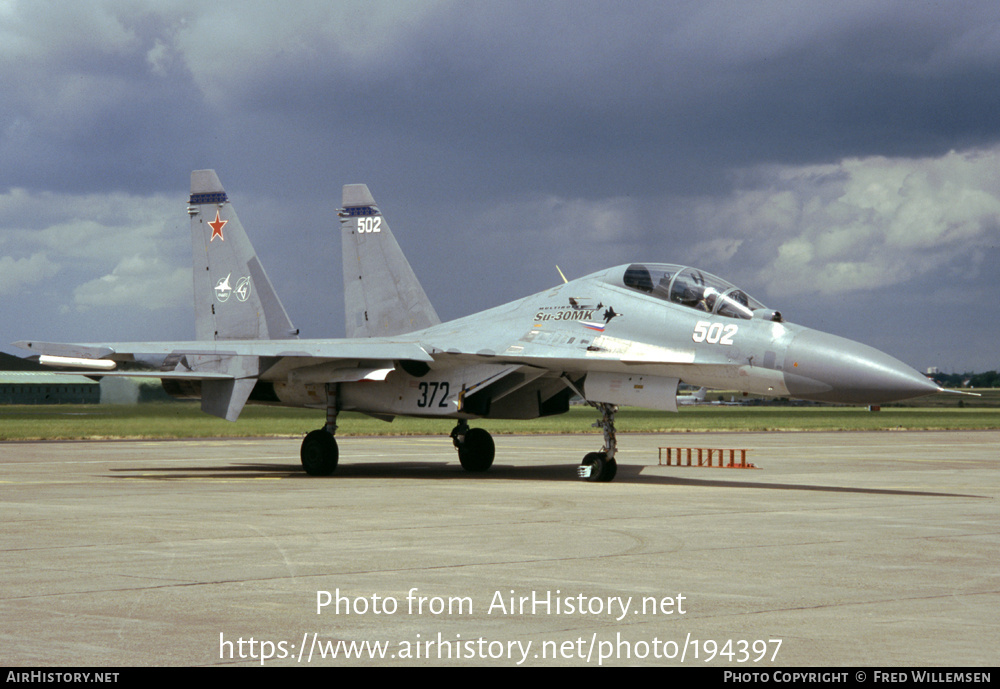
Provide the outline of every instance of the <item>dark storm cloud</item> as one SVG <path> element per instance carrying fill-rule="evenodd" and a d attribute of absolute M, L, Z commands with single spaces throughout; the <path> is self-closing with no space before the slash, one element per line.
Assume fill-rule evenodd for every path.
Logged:
<path fill-rule="evenodd" d="M 918 3 L 753 3 L 640 3 L 416 3 L 401 11 L 331 10 L 323 3 L 300 3 L 298 13 L 275 7 L 236 8 L 222 3 L 207 11 L 186 3 L 78 9 L 57 22 L 48 3 L 18 4 L 12 29 L 26 31 L 36 51 L 4 58 L 16 71 L 5 89 L 3 154 L 21 170 L 16 181 L 7 167 L 7 184 L 40 185 L 55 172 L 57 184 L 89 190 L 99 183 L 166 188 L 164 160 L 193 160 L 201 149 L 224 157 L 240 144 L 247 157 L 284 146 L 293 160 L 313 143 L 332 155 L 353 156 L 379 150 L 379 141 L 396 140 L 399 170 L 430 163 L 461 184 L 471 158 L 487 156 L 503 182 L 522 187 L 542 185 L 566 193 L 656 193 L 666 184 L 688 191 L 718 177 L 718 169 L 764 162 L 813 162 L 848 155 L 926 155 L 994 140 L 1000 96 L 995 10 L 987 3 L 953 3 L 943 7 Z"/>
<path fill-rule="evenodd" d="M 623 186 L 648 188 L 651 169 L 679 178 L 690 174 L 690 167 L 744 166 L 756 162 L 807 162 L 847 155 L 921 155 L 993 141 L 1000 96 L 995 8 L 988 3 L 861 3 L 699 3 L 695 4 L 521 3 L 418 3 L 413 11 L 365 21 L 363 4 L 353 13 L 304 2 L 299 13 L 259 6 L 238 16 L 225 3 L 200 14 L 179 3 L 128 5 L 113 14 L 107 5 L 73 12 L 95 32 L 91 41 L 66 19 L 56 23 L 48 3 L 17 4 L 18 28 L 36 27 L 29 35 L 37 52 L 5 58 L 16 71 L 4 91 L 5 151 L 34 180 L 56 165 L 107 176 L 120 167 L 146 172 L 171 144 L 184 157 L 200 139 L 209 145 L 226 121 L 237 122 L 252 140 L 281 125 L 303 127 L 316 138 L 410 138 L 456 160 L 468 149 L 493 156 L 531 182 L 566 176 L 553 173 L 568 162 L 580 163 L 585 176 L 610 168 Z"/>
<path fill-rule="evenodd" d="M 102 300 L 115 305 L 128 291 L 144 295 L 143 308 L 165 309 L 157 294 L 177 294 L 183 287 L 184 200 L 190 169 L 218 168 L 295 323 L 312 336 L 340 334 L 339 244 L 332 218 L 344 182 L 369 182 L 441 315 L 453 317 L 546 287 L 555 280 L 554 262 L 576 277 L 610 263 L 639 259 L 690 262 L 744 283 L 761 299 L 821 310 L 838 327 L 852 322 L 845 295 L 905 288 L 893 301 L 914 319 L 944 296 L 941 271 L 983 280 L 983 256 L 996 256 L 999 183 L 991 166 L 1000 160 L 1000 20 L 992 2 L 710 2 L 694 3 L 512 2 L 301 2 L 266 4 L 167 0 L 149 3 L 13 2 L 0 6 L 0 152 L 6 163 L 0 174 L 0 258 L 10 270 L 5 293 L 44 284 L 53 325 L 92 327 Z M 108 236 L 121 237 L 84 276 L 74 254 Z M 94 212 L 95 196 L 124 192 L 129 216 L 116 218 L 113 204 Z M 161 321 L 159 337 L 189 336 L 188 317 L 174 325 Z M 974 344 L 965 343 L 967 361 L 980 356 Z M 85 308 L 91 318 L 72 321 Z"/>
<path fill-rule="evenodd" d="M 159 37 L 169 35 L 169 22 L 149 16 L 137 32 L 137 17 L 126 11 L 116 17 L 90 6 L 40 2 L 18 4 L 12 17 L 0 18 L 5 33 L 17 33 L 21 40 L 0 50 L 6 75 L 0 109 L 3 126 L 0 153 L 9 164 L 0 171 L 0 185 L 82 192 L 112 189 L 150 192 L 164 188 L 163 163 L 191 148 L 195 122 L 204 122 L 202 98 L 190 88 L 190 78 L 179 65 L 154 64 Z"/>
<path fill-rule="evenodd" d="M 880 5 L 876 7 L 801 3 L 754 3 L 752 14 L 744 4 L 704 3 L 695 11 L 660 5 L 475 3 L 455 12 L 449 4 L 421 16 L 413 30 L 359 58 L 345 54 L 344 44 L 326 36 L 305 35 L 307 50 L 291 46 L 245 79 L 214 83 L 226 104 L 310 124 L 311 129 L 372 138 L 404 135 L 456 161 L 468 150 L 491 156 L 525 183 L 563 184 L 562 166 L 574 163 L 573 183 L 594 192 L 605 187 L 609 177 L 632 190 L 652 191 L 654 171 L 676 180 L 710 168 L 763 162 L 809 162 L 847 155 L 925 155 L 994 141 L 1000 95 L 995 28 L 988 24 L 988 5 L 952 5 L 936 11 L 916 3 Z"/>

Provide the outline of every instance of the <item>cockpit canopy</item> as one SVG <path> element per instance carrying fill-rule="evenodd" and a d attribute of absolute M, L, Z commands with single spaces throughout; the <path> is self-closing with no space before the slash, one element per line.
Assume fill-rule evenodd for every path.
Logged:
<path fill-rule="evenodd" d="M 733 318 L 750 319 L 754 317 L 754 311 L 767 308 L 733 285 L 717 277 L 694 268 L 669 264 L 641 264 L 635 263 L 626 268 L 623 280 L 625 286 L 671 302 L 709 313 Z"/>

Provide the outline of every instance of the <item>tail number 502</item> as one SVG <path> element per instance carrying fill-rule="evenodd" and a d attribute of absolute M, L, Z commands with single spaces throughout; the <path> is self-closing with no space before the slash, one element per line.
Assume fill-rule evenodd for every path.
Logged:
<path fill-rule="evenodd" d="M 698 321 L 695 326 L 692 337 L 693 341 L 698 343 L 705 342 L 712 344 L 730 345 L 734 344 L 733 339 L 738 331 L 738 325 L 734 324 L 726 324 L 719 322 Z"/>
<path fill-rule="evenodd" d="M 379 233 L 382 217 L 360 217 L 358 220 L 358 233 Z"/>

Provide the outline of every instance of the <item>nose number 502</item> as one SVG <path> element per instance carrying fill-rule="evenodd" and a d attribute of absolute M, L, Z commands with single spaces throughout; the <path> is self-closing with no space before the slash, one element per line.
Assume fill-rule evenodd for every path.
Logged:
<path fill-rule="evenodd" d="M 733 339 L 738 331 L 738 325 L 734 324 L 726 324 L 719 322 L 700 321 L 696 323 L 692 336 L 693 341 L 697 343 L 706 342 L 711 344 L 734 345 Z"/>

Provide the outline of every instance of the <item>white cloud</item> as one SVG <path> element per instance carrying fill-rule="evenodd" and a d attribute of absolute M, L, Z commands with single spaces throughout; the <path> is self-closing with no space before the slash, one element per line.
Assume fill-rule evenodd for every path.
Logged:
<path fill-rule="evenodd" d="M 163 195 L 135 196 L 115 192 L 104 194 L 61 194 L 48 192 L 32 193 L 22 189 L 14 189 L 0 195 L 0 247 L 6 254 L 42 250 L 54 257 L 62 255 L 75 261 L 95 259 L 99 260 L 152 251 L 161 245 L 170 246 L 180 241 L 186 248 L 189 240 L 187 232 L 178 229 L 182 199 Z"/>
<path fill-rule="evenodd" d="M 136 302 L 137 307 L 149 309 L 176 306 L 176 299 L 190 300 L 190 235 L 179 216 L 181 203 L 178 199 L 161 196 L 135 197 L 119 193 L 78 195 L 28 192 L 22 189 L 14 189 L 0 197 L 0 294 L 11 294 L 28 285 L 41 284 L 48 293 L 74 294 L 73 301 L 79 307 Z M 104 276 L 79 285 L 73 280 L 88 279 L 95 275 Z"/>
<path fill-rule="evenodd" d="M 847 159 L 828 165 L 773 168 L 758 172 L 766 182 L 752 190 L 739 190 L 723 203 L 708 203 L 697 212 L 712 230 L 709 242 L 742 240 L 740 247 L 765 266 L 756 277 L 773 297 L 802 292 L 843 293 L 900 284 L 957 262 L 972 266 L 980 252 L 1000 242 L 1000 147 L 984 151 L 951 152 L 941 157 L 916 159 L 875 157 Z"/>
<path fill-rule="evenodd" d="M 126 306 L 130 308 L 150 310 L 175 307 L 180 303 L 191 303 L 191 269 L 174 268 L 158 258 L 146 258 L 136 255 L 124 259 L 118 263 L 110 273 L 78 286 L 73 293 L 73 300 L 78 310 L 85 310 L 92 307 L 107 307 Z"/>
<path fill-rule="evenodd" d="M 154 47 L 147 51 L 146 55 L 146 59 L 154 74 L 161 76 L 165 76 L 168 70 L 167 68 L 171 60 L 172 56 L 168 47 L 162 40 L 158 39 L 155 42 Z"/>
<path fill-rule="evenodd" d="M 51 261 L 43 253 L 35 253 L 28 257 L 16 259 L 9 256 L 0 257 L 0 296 L 19 295 L 25 288 L 39 283 L 55 275 L 59 270 L 59 266 Z"/>

